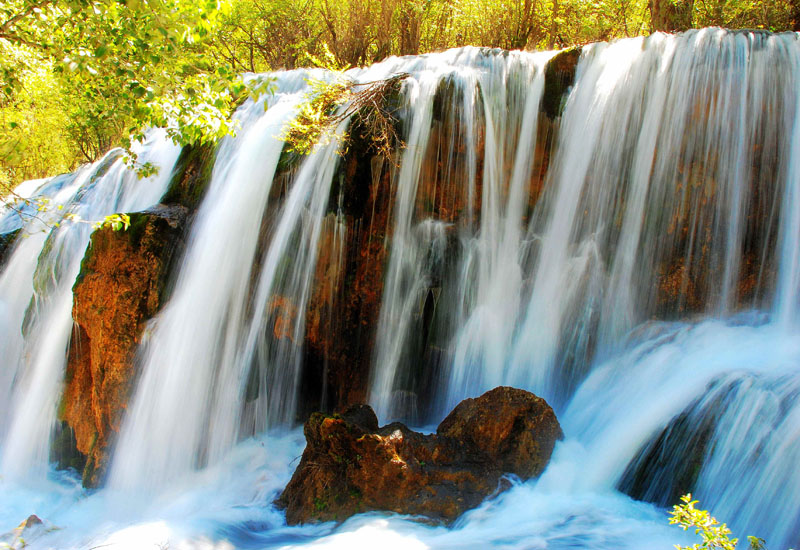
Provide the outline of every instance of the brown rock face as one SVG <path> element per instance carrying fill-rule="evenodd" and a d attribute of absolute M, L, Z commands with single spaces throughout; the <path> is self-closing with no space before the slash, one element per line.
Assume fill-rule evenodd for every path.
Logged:
<path fill-rule="evenodd" d="M 74 431 L 78 451 L 88 458 L 83 476 L 85 486 L 95 486 L 102 480 L 107 463 L 107 450 L 119 428 L 135 375 L 134 354 L 148 320 L 154 316 L 163 302 L 163 292 L 171 260 L 180 242 L 186 209 L 179 207 L 161 207 L 147 212 L 131 214 L 131 227 L 126 231 L 99 230 L 94 233 L 78 279 L 73 289 L 74 296 L 73 315 L 75 327 L 70 347 L 61 417 Z"/>
<path fill-rule="evenodd" d="M 368 140 L 361 136 L 359 126 L 350 130 L 353 137 L 348 154 L 343 159 L 331 193 L 330 211 L 323 227 L 315 276 L 306 313 L 306 330 L 302 397 L 301 420 L 314 410 L 342 410 L 351 404 L 366 400 L 370 363 L 380 309 L 385 265 L 388 257 L 387 240 L 391 239 L 390 211 L 393 198 L 390 192 L 391 163 L 371 153 Z M 341 204 L 335 199 L 342 196 Z"/>
<path fill-rule="evenodd" d="M 400 158 L 386 159 L 375 155 L 370 148 L 371 138 L 355 120 L 346 153 L 341 162 L 330 196 L 330 214 L 323 227 L 315 276 L 305 313 L 306 331 L 299 419 L 304 419 L 313 410 L 344 411 L 348 405 L 366 400 L 386 269 L 391 251 L 395 221 L 391 215 L 396 205 L 395 163 Z M 485 115 L 480 107 L 473 125 L 468 127 L 462 123 L 460 109 L 464 103 L 463 90 L 449 79 L 442 79 L 433 101 L 430 134 L 421 163 L 415 206 L 415 219 L 432 219 L 449 224 L 448 244 L 442 267 L 461 253 L 456 232 L 480 220 L 486 125 Z M 538 126 L 526 216 L 532 212 L 544 188 L 552 148 L 556 140 L 565 99 L 574 81 L 581 48 L 572 48 L 553 57 L 546 69 L 544 94 Z M 432 407 L 431 399 L 446 344 L 436 340 L 433 313 L 436 297 L 447 290 L 443 270 L 436 270 L 431 275 L 427 296 L 408 333 L 420 335 L 419 342 L 408 342 L 407 354 L 418 358 L 420 370 L 403 383 L 409 395 L 417 399 L 419 416 L 426 417 Z M 473 196 L 468 193 L 470 147 L 474 147 L 475 161 Z M 502 168 L 508 181 L 513 170 L 512 155 L 508 155 Z"/>
<path fill-rule="evenodd" d="M 402 424 L 394 423 L 381 428 L 372 409 L 365 405 L 356 405 L 341 415 L 312 414 L 304 428 L 307 445 L 297 469 L 277 503 L 286 509 L 287 523 L 294 524 L 315 521 L 342 520 L 356 513 L 372 510 L 383 510 L 415 515 L 424 515 L 437 520 L 451 521 L 468 509 L 478 506 L 484 499 L 502 487 L 502 476 L 510 472 L 524 479 L 539 476 L 548 463 L 556 442 L 563 434 L 553 411 L 544 400 L 528 392 L 501 386 L 475 399 L 464 400 L 440 425 L 436 434 L 425 435 L 412 431 Z"/>

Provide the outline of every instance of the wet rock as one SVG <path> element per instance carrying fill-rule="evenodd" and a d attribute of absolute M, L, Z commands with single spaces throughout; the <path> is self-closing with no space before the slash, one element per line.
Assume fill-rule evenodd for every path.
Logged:
<path fill-rule="evenodd" d="M 578 46 L 563 51 L 553 57 L 547 64 L 545 68 L 545 82 L 542 103 L 542 111 L 551 119 L 561 116 L 565 102 L 571 88 L 575 81 L 577 65 L 582 52 L 582 47 Z"/>
<path fill-rule="evenodd" d="M 19 527 L 23 528 L 23 529 L 32 527 L 36 525 L 40 525 L 43 524 L 42 520 L 34 514 L 31 514 L 26 520 L 21 523 Z"/>
<path fill-rule="evenodd" d="M 51 437 L 50 446 L 50 461 L 56 464 L 57 468 L 63 470 L 71 469 L 79 474 L 83 472 L 86 465 L 86 456 L 78 450 L 74 431 L 66 421 L 60 420 L 54 425 Z M 63 410 L 59 416 L 63 417 Z M 66 405 L 63 401 L 61 405 Z"/>
<path fill-rule="evenodd" d="M 527 391 L 509 387 L 498 387 L 476 399 L 465 399 L 444 419 L 437 429 L 437 435 L 460 440 L 481 450 L 505 472 L 512 472 L 524 479 L 537 476 L 543 471 L 552 453 L 554 443 L 563 436 L 560 426 L 551 407 L 544 400 Z"/>
<path fill-rule="evenodd" d="M 728 383 L 723 380 L 714 380 L 708 387 L 703 397 L 695 400 L 680 414 L 671 420 L 661 432 L 643 446 L 629 463 L 617 486 L 619 490 L 638 500 L 649 502 L 666 508 L 679 501 L 682 496 L 695 491 L 700 473 L 713 446 L 713 437 L 723 412 L 731 405 L 726 398 L 733 393 L 740 381 Z"/>
<path fill-rule="evenodd" d="M 0 536 L 0 548 L 7 548 L 10 550 L 15 550 L 25 548 L 31 540 L 40 535 L 44 532 L 44 522 L 37 516 L 32 514 L 11 531 Z"/>
<path fill-rule="evenodd" d="M 162 199 L 162 203 L 170 205 L 180 205 L 193 211 L 198 207 L 211 180 L 211 175 L 216 155 L 216 147 L 210 143 L 204 145 L 188 146 L 183 148 L 173 170 L 173 175 L 167 191 Z"/>
<path fill-rule="evenodd" d="M 20 233 L 21 229 L 17 229 L 15 230 L 0 234 L 0 268 L 4 265 L 7 258 L 13 248 L 14 243 Z"/>
<path fill-rule="evenodd" d="M 315 275 L 305 313 L 306 325 L 298 417 L 303 420 L 313 410 L 342 411 L 349 405 L 366 399 L 387 266 L 395 224 L 391 214 L 396 198 L 391 174 L 398 159 L 386 159 L 371 153 L 369 136 L 355 123 L 345 155 L 333 180 L 329 206 L 330 213 L 323 226 Z M 460 229 L 476 222 L 481 211 L 482 183 L 486 128 L 479 88 L 475 123 L 468 128 L 463 125 L 460 111 L 465 92 L 450 79 L 444 77 L 433 100 L 433 122 L 421 166 L 415 205 L 415 219 L 429 219 L 446 226 L 453 235 Z M 546 67 L 544 96 L 539 119 L 526 216 L 532 213 L 544 188 L 552 148 L 556 141 L 560 116 L 565 100 L 574 81 L 581 48 L 574 48 L 557 54 Z M 407 354 L 419 371 L 403 383 L 403 389 L 418 397 L 419 418 L 426 418 L 432 405 L 426 393 L 433 392 L 441 358 L 438 349 L 447 346 L 430 338 L 437 320 L 426 317 L 430 310 L 423 307 L 409 329 L 410 341 L 418 336 L 419 342 L 408 342 Z M 442 266 L 454 261 L 459 251 L 456 239 L 448 239 Z M 467 193 L 467 161 L 475 154 L 474 193 Z M 442 282 L 433 280 L 422 296 L 423 305 L 432 302 L 424 296 L 438 296 L 442 289 Z M 292 162 L 280 171 L 290 174 Z M 283 189 L 285 185 L 274 185 L 272 189 Z M 284 181 L 280 173 L 275 182 Z"/>
<path fill-rule="evenodd" d="M 306 328 L 299 419 L 307 418 L 313 410 L 342 411 L 350 404 L 363 402 L 366 397 L 372 353 L 375 341 L 389 247 L 387 243 L 391 238 L 390 210 L 394 199 L 390 182 L 392 162 L 371 153 L 369 141 L 357 126 L 352 129 L 348 153 L 341 161 L 330 196 L 329 213 L 323 225 L 314 279 L 305 314 Z"/>
<path fill-rule="evenodd" d="M 134 355 L 148 322 L 165 302 L 166 284 L 172 263 L 182 246 L 183 222 L 186 217 L 186 209 L 179 206 L 167 207 L 161 206 L 149 211 L 131 214 L 131 227 L 126 231 L 113 231 L 109 228 L 98 230 L 93 235 L 73 291 L 74 296 L 73 315 L 75 326 L 69 352 L 66 383 L 60 415 L 72 431 L 78 451 L 87 458 L 83 473 L 84 485 L 95 486 L 102 480 L 107 464 L 107 452 L 119 428 L 135 376 Z"/>
<path fill-rule="evenodd" d="M 544 400 L 528 392 L 502 386 L 477 398 L 465 400 L 441 423 L 435 434 L 427 435 L 412 431 L 403 424 L 395 423 L 379 428 L 374 412 L 366 405 L 353 406 L 341 415 L 312 414 L 304 428 L 307 445 L 297 469 L 277 503 L 286 510 L 287 523 L 292 524 L 320 521 L 341 520 L 359 512 L 381 510 L 414 515 L 423 515 L 439 521 L 452 521 L 465 511 L 479 505 L 484 499 L 505 487 L 504 474 L 514 474 L 523 479 L 539 476 L 548 463 L 556 441 L 563 435 L 554 413 Z"/>

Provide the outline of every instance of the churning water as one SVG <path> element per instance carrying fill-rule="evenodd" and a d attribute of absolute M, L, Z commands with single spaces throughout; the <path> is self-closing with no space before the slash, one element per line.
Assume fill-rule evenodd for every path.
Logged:
<path fill-rule="evenodd" d="M 51 471 L 46 462 L 70 331 L 71 291 L 91 230 L 82 224 L 52 228 L 30 220 L 0 274 L 0 339 L 4 360 L 0 376 L 0 533 L 33 513 L 47 520 L 26 542 L 40 548 L 374 548 L 664 548 L 691 539 L 666 523 L 665 509 L 687 488 L 740 535 L 758 535 L 774 550 L 800 545 L 800 191 L 800 44 L 797 36 L 703 29 L 678 36 L 659 35 L 583 47 L 571 88 L 560 104 L 548 95 L 548 68 L 556 53 L 499 52 L 468 48 L 410 58 L 393 58 L 350 75 L 363 83 L 405 72 L 398 108 L 404 146 L 392 161 L 386 264 L 369 384 L 370 400 L 383 421 L 436 422 L 459 401 L 502 384 L 530 389 L 553 404 L 566 435 L 541 479 L 515 485 L 446 528 L 378 512 L 357 516 L 342 524 L 289 527 L 271 503 L 291 475 L 304 440 L 291 423 L 297 411 L 305 320 L 321 245 L 341 256 L 347 229 L 332 192 L 341 153 L 338 139 L 321 145 L 295 168 L 284 188 L 275 192 L 283 143 L 277 138 L 305 92 L 304 71 L 277 74 L 277 93 L 239 109 L 241 131 L 218 150 L 210 186 L 196 217 L 170 300 L 154 321 L 139 355 L 141 375 L 125 417 L 106 487 L 88 494 L 68 474 Z M 88 220 L 158 202 L 169 171 L 163 167 L 157 182 L 138 182 L 110 157 L 69 176 L 28 184 L 18 192 L 44 196 Z M 275 301 L 288 296 L 296 310 L 284 330 L 291 338 L 273 338 L 265 325 Z M 152 158 L 171 167 L 176 151 L 153 144 Z M 20 224 L 9 210 L 0 221 L 5 232 Z"/>

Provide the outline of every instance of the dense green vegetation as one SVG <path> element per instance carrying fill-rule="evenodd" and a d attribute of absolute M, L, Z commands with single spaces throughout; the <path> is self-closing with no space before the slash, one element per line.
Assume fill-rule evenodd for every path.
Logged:
<path fill-rule="evenodd" d="M 364 65 L 391 55 L 415 54 L 469 44 L 505 48 L 550 49 L 599 40 L 712 25 L 776 30 L 794 30 L 800 23 L 800 2 L 794 7 L 792 0 L 230 0 L 222 5 L 215 0 L 4 0 L 0 4 L 0 183 L 4 186 L 73 169 L 77 164 L 94 160 L 114 145 L 125 145 L 146 126 L 171 126 L 171 135 L 180 144 L 212 141 L 235 130 L 229 118 L 230 111 L 247 94 L 260 91 L 246 87 L 239 74 L 308 65 L 325 57 L 338 66 Z"/>

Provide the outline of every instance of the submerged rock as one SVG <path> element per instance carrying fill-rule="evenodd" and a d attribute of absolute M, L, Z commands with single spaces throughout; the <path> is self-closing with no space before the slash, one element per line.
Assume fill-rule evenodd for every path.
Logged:
<path fill-rule="evenodd" d="M 287 523 L 294 524 L 318 521 L 342 520 L 356 513 L 377 510 L 424 516 L 443 521 L 452 521 L 465 511 L 478 505 L 487 497 L 504 488 L 503 475 L 514 474 L 525 480 L 540 475 L 548 463 L 556 441 L 564 436 L 552 409 L 544 400 L 527 391 L 506 387 L 499 387 L 475 399 L 468 399 L 459 404 L 438 427 L 436 434 L 427 435 L 412 431 L 400 422 L 379 428 L 374 411 L 366 405 L 355 405 L 341 415 L 312 414 L 304 428 L 307 445 L 297 469 L 277 503 L 286 510 Z"/>
<path fill-rule="evenodd" d="M 10 550 L 17 550 L 26 547 L 30 541 L 45 532 L 44 523 L 37 515 L 32 514 L 11 531 L 0 536 L 0 548 L 6 548 Z"/>

